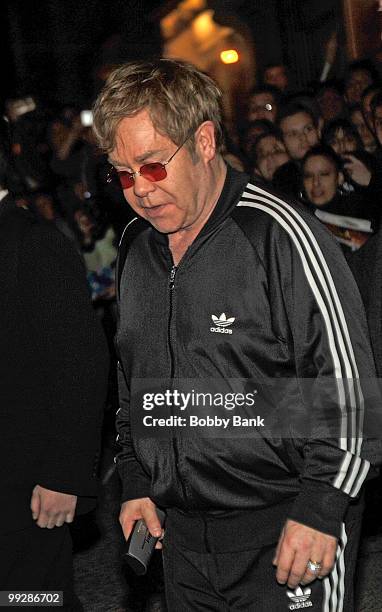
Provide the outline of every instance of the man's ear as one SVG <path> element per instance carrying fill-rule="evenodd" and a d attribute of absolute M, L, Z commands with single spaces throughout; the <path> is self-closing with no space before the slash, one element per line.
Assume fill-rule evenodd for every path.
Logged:
<path fill-rule="evenodd" d="M 213 121 L 204 121 L 199 127 L 195 134 L 195 147 L 197 154 L 203 161 L 207 163 L 213 159 L 216 155 L 215 127 Z"/>

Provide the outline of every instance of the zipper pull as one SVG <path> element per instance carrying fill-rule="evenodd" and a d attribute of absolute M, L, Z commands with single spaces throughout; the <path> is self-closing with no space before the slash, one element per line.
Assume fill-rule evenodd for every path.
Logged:
<path fill-rule="evenodd" d="M 169 282 L 169 286 L 170 290 L 173 290 L 175 281 L 175 276 L 177 271 L 177 267 L 175 265 L 171 268 Z"/>

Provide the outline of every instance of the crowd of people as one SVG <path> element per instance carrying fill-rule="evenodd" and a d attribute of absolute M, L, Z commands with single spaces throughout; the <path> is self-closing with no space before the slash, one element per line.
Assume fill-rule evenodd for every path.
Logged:
<path fill-rule="evenodd" d="M 283 89 L 265 83 L 256 87 L 249 95 L 246 120 L 239 130 L 238 146 L 235 151 L 243 164 L 243 168 L 263 184 L 295 198 L 320 218 L 325 220 L 345 249 L 354 252 L 379 228 L 380 215 L 378 202 L 381 194 L 381 131 L 379 125 L 379 116 L 382 111 L 381 82 L 378 73 L 370 62 L 363 60 L 351 63 L 344 79 L 319 83 L 308 91 L 290 93 L 282 80 Z"/>
<path fill-rule="evenodd" d="M 11 145 L 6 184 L 19 209 L 27 209 L 53 226 L 68 238 L 83 260 L 91 302 L 103 324 L 113 361 L 117 361 L 114 345 L 116 326 L 116 294 L 120 294 L 120 325 L 118 334 L 120 413 L 116 422 L 122 451 L 117 462 L 123 486 L 121 525 L 127 539 L 138 518 L 144 518 L 153 537 L 163 534 L 154 509 L 162 506 L 167 512 L 164 558 L 168 609 L 249 610 L 255 601 L 264 609 L 263 590 L 274 610 L 285 609 L 287 593 L 275 587 L 275 578 L 294 601 L 305 595 L 299 585 L 311 585 L 309 591 L 322 606 L 334 601 L 352 611 L 354 568 L 361 510 L 354 501 L 370 466 L 379 462 L 380 448 L 342 447 L 326 439 L 296 448 L 270 446 L 248 452 L 244 443 L 234 448 L 214 440 L 209 451 L 203 441 L 163 451 L 168 441 L 136 442 L 131 446 L 128 397 L 133 378 L 161 377 L 200 378 L 253 378 L 252 366 L 259 376 L 286 376 L 295 371 L 304 378 L 331 374 L 349 360 L 354 375 L 357 365 L 366 377 L 374 373 L 363 321 L 362 308 L 348 266 L 321 223 L 334 235 L 355 275 L 366 307 L 371 331 L 381 319 L 379 295 L 373 295 L 373 277 L 379 245 L 382 185 L 382 81 L 369 60 L 350 63 L 344 79 L 321 82 L 305 91 L 293 91 L 284 65 L 269 65 L 245 101 L 246 115 L 223 135 L 219 120 L 219 92 L 205 74 L 175 62 L 129 65 L 116 71 L 95 105 L 95 131 L 92 126 L 92 113 L 69 107 L 57 110 L 30 101 L 8 100 L 6 114 Z M 238 328 L 237 347 L 216 349 L 217 338 L 236 320 L 247 320 L 251 331 L 246 334 Z M 207 339 L 196 313 L 214 297 L 221 308 Z M 328 297 L 324 282 L 304 274 L 305 267 L 323 265 L 326 257 L 334 284 Z M 128 242 L 117 283 L 114 278 L 120 237 Z M 382 371 L 380 335 L 371 336 L 377 372 Z M 313 245 L 316 239 L 323 251 L 318 257 L 300 241 L 303 226 Z M 244 547 L 248 520 L 259 537 L 252 542 L 256 555 Z M 197 93 L 199 107 L 181 110 L 188 88 Z M 111 367 L 108 403 L 117 409 L 116 381 Z M 161 200 L 155 193 L 166 193 L 165 179 L 175 203 Z M 206 555 L 214 556 L 214 571 L 204 570 Z M 278 214 L 283 218 L 291 242 L 277 224 Z M 232 313 L 224 314 L 228 285 Z M 233 552 L 237 561 L 234 585 L 231 577 Z M 180 289 L 186 309 L 176 307 Z M 188 257 L 188 275 L 178 269 Z M 249 466 L 259 465 L 256 483 Z M 145 220 L 136 221 L 123 233 L 136 213 Z M 155 88 L 154 73 L 161 79 L 162 90 Z M 375 484 L 369 499 L 381 494 Z M 153 152 L 170 153 L 157 161 Z M 340 575 L 345 563 L 350 568 L 346 577 Z M 248 293 L 238 300 L 244 283 Z M 34 502 L 36 516 L 39 521 L 39 502 Z M 180 175 L 170 174 L 177 163 Z M 355 355 L 349 349 L 355 336 Z M 177 274 L 178 296 L 173 292 Z M 334 352 L 340 364 L 333 367 Z M 206 259 L 198 261 L 198 249 Z"/>
<path fill-rule="evenodd" d="M 311 84 L 308 90 L 294 92 L 289 84 L 287 68 L 281 64 L 267 67 L 258 84 L 240 104 L 247 110 L 227 136 L 225 156 L 228 163 L 247 172 L 263 184 L 293 197 L 316 213 L 318 209 L 336 215 L 334 220 L 345 223 L 336 230 L 338 239 L 353 251 L 378 228 L 380 216 L 378 202 L 382 187 L 382 80 L 370 60 L 360 60 L 350 64 L 344 78 Z M 107 180 L 109 165 L 106 158 L 97 148 L 91 126 L 83 117 L 91 111 L 82 112 L 74 107 L 53 108 L 41 103 L 26 104 L 25 100 L 7 100 L 6 110 L 12 141 L 12 151 L 15 173 L 12 188 L 20 204 L 33 208 L 39 214 L 52 222 L 76 243 L 78 249 L 84 254 L 94 302 L 113 297 L 111 269 L 117 253 L 113 249 L 131 216 L 116 182 Z M 350 217 L 365 220 L 353 226 L 342 217 Z M 320 144 L 327 146 L 317 150 L 312 160 L 310 149 Z M 363 235 L 352 234 L 358 228 L 370 227 Z"/>

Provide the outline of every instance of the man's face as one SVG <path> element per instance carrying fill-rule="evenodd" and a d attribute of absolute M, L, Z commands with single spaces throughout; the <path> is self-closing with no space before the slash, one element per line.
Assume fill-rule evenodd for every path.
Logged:
<path fill-rule="evenodd" d="M 244 137 L 243 138 L 242 148 L 245 153 L 249 155 L 252 147 L 257 138 L 266 130 L 260 125 L 255 125 L 257 126 L 252 126 L 247 129 Z"/>
<path fill-rule="evenodd" d="M 347 82 L 345 89 L 345 96 L 349 105 L 357 104 L 360 103 L 362 95 L 366 88 L 372 83 L 372 79 L 369 73 L 365 70 L 360 69 L 353 72 Z"/>
<path fill-rule="evenodd" d="M 125 198 L 136 213 L 151 223 L 155 229 L 163 233 L 174 233 L 184 229 L 190 229 L 198 223 L 205 207 L 203 161 L 193 161 L 186 148 L 182 147 L 166 167 L 167 175 L 163 180 L 152 182 L 143 176 L 135 175 L 133 186 L 124 190 Z M 117 128 L 114 148 L 110 155 L 110 160 L 118 171 L 137 172 L 143 164 L 158 162 L 165 163 L 176 151 L 177 145 L 156 130 L 147 111 L 143 110 L 134 116 L 122 119 Z"/>
<path fill-rule="evenodd" d="M 288 87 L 288 78 L 286 72 L 285 66 L 279 65 L 281 66 L 274 66 L 266 70 L 264 74 L 264 81 L 267 85 L 271 85 L 283 91 Z"/>
<path fill-rule="evenodd" d="M 292 159 L 298 160 L 302 159 L 307 151 L 319 141 L 319 134 L 317 129 L 314 124 L 312 119 L 309 114 L 302 111 L 283 119 L 280 126 L 282 131 L 284 141 L 287 151 Z"/>
<path fill-rule="evenodd" d="M 260 173 L 266 180 L 271 181 L 275 172 L 278 168 L 289 160 L 284 144 L 272 134 L 261 139 L 256 148 L 257 166 Z"/>
<path fill-rule="evenodd" d="M 321 115 L 325 122 L 332 120 L 339 116 L 343 112 L 344 108 L 344 102 L 342 96 L 334 89 L 328 88 L 321 91 L 317 97 L 317 101 L 319 105 L 320 109 Z"/>
<path fill-rule="evenodd" d="M 262 119 L 266 119 L 274 123 L 276 119 L 277 112 L 277 108 L 276 103 L 272 94 L 265 92 L 252 95 L 249 102 L 248 116 L 248 120 L 251 121 Z"/>

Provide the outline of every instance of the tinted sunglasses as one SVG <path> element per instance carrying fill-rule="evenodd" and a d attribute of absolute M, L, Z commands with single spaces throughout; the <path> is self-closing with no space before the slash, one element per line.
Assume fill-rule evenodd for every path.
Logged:
<path fill-rule="evenodd" d="M 142 176 L 146 179 L 152 182 L 161 181 L 167 177 L 166 167 L 188 140 L 191 136 L 190 134 L 186 139 L 176 150 L 168 160 L 162 163 L 160 162 L 154 162 L 145 164 L 140 167 L 138 171 L 135 172 L 119 171 L 112 166 L 106 177 L 108 183 L 112 182 L 114 176 L 118 176 L 122 189 L 126 189 L 131 188 L 134 184 L 136 176 Z"/>

